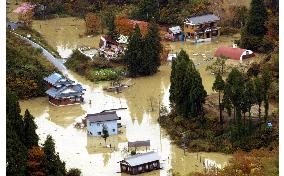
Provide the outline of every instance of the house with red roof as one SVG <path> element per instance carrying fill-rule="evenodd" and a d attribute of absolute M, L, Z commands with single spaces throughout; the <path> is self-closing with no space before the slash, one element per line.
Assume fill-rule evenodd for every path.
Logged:
<path fill-rule="evenodd" d="M 229 58 L 234 60 L 238 60 L 242 62 L 243 58 L 244 59 L 250 58 L 255 56 L 255 54 L 250 50 L 239 48 L 238 49 L 235 45 L 234 47 L 222 46 L 217 49 L 214 55 L 216 57 L 221 57 L 221 56 Z"/>

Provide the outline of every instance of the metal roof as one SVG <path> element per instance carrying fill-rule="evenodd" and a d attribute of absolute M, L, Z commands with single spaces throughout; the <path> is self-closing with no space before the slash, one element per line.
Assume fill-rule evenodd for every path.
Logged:
<path fill-rule="evenodd" d="M 59 89 L 57 89 L 53 87 L 47 90 L 46 93 L 47 94 L 52 97 L 58 99 L 66 97 L 70 97 L 81 96 L 85 90 L 80 84 L 75 84 L 77 85 L 66 85 L 62 87 Z"/>
<path fill-rule="evenodd" d="M 127 162 L 130 166 L 135 166 L 140 165 L 151 162 L 155 161 L 160 160 L 160 156 L 155 152 L 153 151 L 151 152 L 139 154 L 132 156 L 129 157 L 124 159 L 123 161 Z"/>
<path fill-rule="evenodd" d="M 117 116 L 116 111 L 111 111 L 109 112 L 104 112 L 93 114 L 87 114 L 86 119 L 90 121 L 91 122 L 99 122 L 110 121 L 119 120 L 121 119 Z"/>
<path fill-rule="evenodd" d="M 181 32 L 182 31 L 180 27 L 181 26 L 175 26 L 168 29 L 174 34 L 177 34 Z"/>
<path fill-rule="evenodd" d="M 214 55 L 216 57 L 220 57 L 222 56 L 227 57 L 231 59 L 240 60 L 243 54 L 245 54 L 247 51 L 253 53 L 252 51 L 240 48 L 236 48 L 224 46 L 220 47 L 216 50 L 216 51 Z M 255 55 L 253 54 L 249 57 L 253 57 Z"/>
<path fill-rule="evenodd" d="M 150 146 L 150 140 L 145 140 L 147 141 L 140 141 L 128 142 L 128 147 L 139 147 L 146 146 Z"/>
<path fill-rule="evenodd" d="M 44 80 L 51 84 L 55 86 L 62 85 L 71 84 L 75 82 L 65 77 L 58 73 L 54 73 L 50 75 L 49 76 L 44 78 Z"/>
<path fill-rule="evenodd" d="M 219 21 L 220 19 L 219 17 L 213 14 L 208 14 L 204 15 L 191 17 L 186 18 L 185 23 L 188 24 L 194 25 L 208 23 L 208 22 L 212 22 Z"/>

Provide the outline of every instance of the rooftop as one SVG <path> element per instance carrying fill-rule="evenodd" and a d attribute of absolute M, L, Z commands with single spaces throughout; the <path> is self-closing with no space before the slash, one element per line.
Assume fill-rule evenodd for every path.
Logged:
<path fill-rule="evenodd" d="M 69 84 L 71 84 L 75 82 L 65 77 L 58 73 L 54 73 L 50 75 L 49 76 L 44 78 L 44 80 L 51 84 L 55 86 Z"/>
<path fill-rule="evenodd" d="M 129 157 L 124 159 L 123 161 L 127 162 L 129 165 L 133 166 L 142 165 L 142 164 L 151 162 L 155 161 L 160 160 L 160 156 L 155 152 L 153 151 L 151 152 L 139 154 L 132 156 Z"/>
<path fill-rule="evenodd" d="M 128 142 L 128 147 L 139 147 L 146 146 L 150 146 L 150 140 L 145 140 L 147 141 L 140 141 Z"/>
<path fill-rule="evenodd" d="M 236 48 L 225 46 L 221 46 L 223 47 L 219 47 L 216 51 L 214 55 L 216 57 L 220 57 L 222 56 L 227 57 L 231 59 L 240 60 L 241 56 L 246 52 L 252 53 L 252 51 L 240 48 Z"/>
<path fill-rule="evenodd" d="M 116 111 L 111 111 L 109 112 L 104 112 L 93 114 L 87 114 L 86 119 L 90 121 L 91 122 L 100 122 L 109 121 L 120 120 L 120 117 L 117 116 Z"/>
<path fill-rule="evenodd" d="M 181 26 L 175 26 L 168 29 L 174 34 L 177 34 L 181 32 L 182 31 L 180 27 Z"/>
<path fill-rule="evenodd" d="M 82 92 L 85 91 L 80 84 L 75 84 L 77 85 L 66 85 L 58 89 L 57 89 L 53 87 L 47 90 L 46 93 L 47 94 L 52 97 L 58 99 L 66 97 L 69 97 L 80 96 L 84 93 Z"/>
<path fill-rule="evenodd" d="M 185 23 L 188 24 L 195 25 L 202 24 L 206 23 L 219 21 L 220 19 L 219 17 L 213 14 L 208 14 L 204 15 L 196 16 L 186 18 Z"/>

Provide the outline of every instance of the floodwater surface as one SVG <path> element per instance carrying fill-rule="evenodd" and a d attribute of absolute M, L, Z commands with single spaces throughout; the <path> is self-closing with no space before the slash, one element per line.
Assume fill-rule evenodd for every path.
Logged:
<path fill-rule="evenodd" d="M 123 80 L 132 86 L 118 94 L 114 93 L 107 93 L 102 90 L 104 86 L 108 86 L 109 82 L 102 82 L 98 84 L 88 81 L 75 73 L 68 71 L 65 73 L 72 79 L 82 84 L 86 91 L 84 96 L 85 100 L 84 104 L 60 107 L 56 107 L 49 104 L 47 98 L 37 98 L 19 102 L 23 113 L 26 108 L 36 117 L 35 120 L 38 127 L 37 132 L 40 138 L 40 143 L 43 143 L 48 134 L 52 135 L 56 143 L 56 149 L 60 156 L 66 163 L 67 168 L 75 167 L 81 169 L 84 176 L 90 176 L 97 175 L 102 176 L 121 175 L 118 161 L 127 156 L 127 141 L 150 140 L 151 144 L 149 151 L 157 151 L 161 157 L 161 163 L 162 169 L 144 175 L 158 175 L 165 176 L 178 172 L 184 175 L 192 172 L 204 170 L 203 163 L 204 160 L 211 160 L 223 166 L 232 156 L 218 153 L 186 153 L 171 142 L 168 135 L 160 126 L 157 121 L 159 104 L 169 105 L 169 100 L 170 72 L 169 65 L 162 65 L 158 73 L 150 77 L 143 77 L 135 79 L 129 79 Z M 74 128 L 74 124 L 88 113 L 97 113 L 105 109 L 128 108 L 124 110 L 118 110 L 117 113 L 121 118 L 122 127 L 119 135 L 109 137 L 105 143 L 103 139 L 99 137 L 92 137 L 87 135 L 86 129 L 80 129 Z M 110 143 L 112 147 L 109 147 Z"/>

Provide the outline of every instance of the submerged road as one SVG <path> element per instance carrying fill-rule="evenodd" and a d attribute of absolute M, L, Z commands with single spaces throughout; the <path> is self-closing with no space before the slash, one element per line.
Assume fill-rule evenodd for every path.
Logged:
<path fill-rule="evenodd" d="M 34 48 L 38 48 L 42 49 L 42 54 L 51 62 L 52 62 L 55 67 L 60 71 L 65 74 L 68 70 L 67 69 L 63 63 L 63 61 L 62 60 L 57 58 L 50 53 L 50 52 L 40 45 L 25 37 L 21 35 L 11 31 L 11 33 L 12 33 L 24 40 L 31 44 Z"/>

